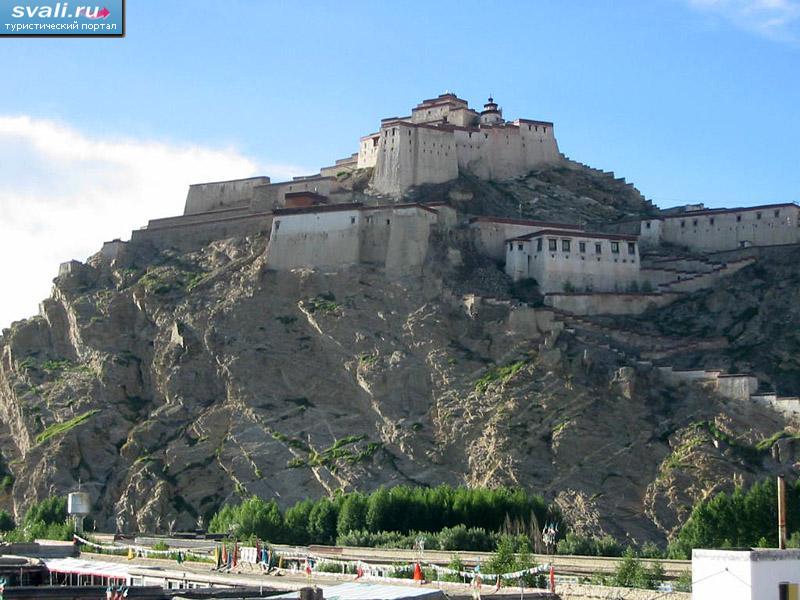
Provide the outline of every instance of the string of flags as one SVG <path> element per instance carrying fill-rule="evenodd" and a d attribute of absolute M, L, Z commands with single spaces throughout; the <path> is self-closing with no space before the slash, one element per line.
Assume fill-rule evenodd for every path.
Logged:
<path fill-rule="evenodd" d="M 102 550 L 121 551 L 127 551 L 129 560 L 140 556 L 144 557 L 153 556 L 170 556 L 175 555 L 179 563 L 189 556 L 208 561 L 209 555 L 188 550 L 177 549 L 157 550 L 142 546 L 121 544 L 120 545 L 110 544 L 100 544 L 86 539 L 74 534 L 73 536 L 74 540 L 81 544 L 94 548 Z M 213 547 L 208 547 L 208 551 L 212 551 Z"/>
<path fill-rule="evenodd" d="M 154 550 L 143 546 L 98 544 L 74 534 L 75 541 L 88 546 L 104 550 L 128 550 L 128 560 L 141 556 L 175 556 L 180 564 L 188 555 L 204 560 L 212 559 L 216 569 L 233 569 L 241 563 L 257 564 L 268 570 L 275 566 L 280 570 L 285 570 L 285 563 L 294 563 L 296 567 L 286 570 L 303 571 L 309 578 L 319 565 L 341 565 L 343 574 L 350 568 L 355 567 L 355 581 L 364 577 L 377 578 L 390 578 L 399 573 L 413 571 L 412 578 L 416 581 L 424 580 L 421 564 L 417 562 L 407 565 L 398 565 L 367 563 L 359 560 L 341 560 L 308 554 L 277 554 L 268 546 L 257 540 L 256 546 L 240 547 L 237 541 L 232 544 L 221 543 L 205 548 L 198 548 L 194 550 L 206 550 L 207 554 L 185 550 Z M 523 577 L 550 572 L 550 578 L 553 579 L 553 568 L 547 564 L 508 573 L 482 573 L 479 565 L 472 571 L 463 571 L 427 562 L 425 566 L 440 575 L 456 575 L 461 578 L 472 580 L 473 585 L 480 586 L 483 580 L 496 580 L 498 588 L 501 581 L 517 580 Z M 127 596 L 122 588 L 113 589 L 109 586 L 106 597 L 111 600 L 121 600 Z M 543 538 L 557 535 L 557 526 L 546 526 L 543 532 Z"/>
<path fill-rule="evenodd" d="M 513 572 L 500 574 L 494 573 L 481 573 L 479 566 L 473 571 L 461 571 L 437 565 L 428 562 L 426 566 L 441 574 L 457 575 L 463 578 L 467 578 L 480 577 L 484 579 L 495 579 L 499 578 L 505 580 L 517 579 L 529 575 L 535 575 L 543 573 L 550 569 L 550 565 L 541 565 Z"/>

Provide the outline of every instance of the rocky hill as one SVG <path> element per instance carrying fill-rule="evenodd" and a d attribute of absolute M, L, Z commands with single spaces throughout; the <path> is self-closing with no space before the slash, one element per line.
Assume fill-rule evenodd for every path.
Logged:
<path fill-rule="evenodd" d="M 359 266 L 336 274 L 308 271 L 277 273 L 264 269 L 265 237 L 219 241 L 192 253 L 140 251 L 110 265 L 98 255 L 58 278 L 39 316 L 12 325 L 0 338 L 0 450 L 4 475 L 2 504 L 19 514 L 31 501 L 73 489 L 79 480 L 91 495 L 99 529 L 147 530 L 192 527 L 200 515 L 207 519 L 222 503 L 250 493 L 275 498 L 283 505 L 343 488 L 368 490 L 395 483 L 432 484 L 519 485 L 557 500 L 579 531 L 662 540 L 684 519 L 693 501 L 716 489 L 784 470 L 796 460 L 792 440 L 773 435 L 785 429 L 783 419 L 766 409 L 736 404 L 699 387 L 668 387 L 648 365 L 576 330 L 565 316 L 529 303 L 496 266 L 478 258 L 466 239 L 444 238 L 421 276 L 389 281 L 381 271 Z M 500 184 L 467 179 L 415 191 L 417 201 L 448 199 L 465 212 L 570 221 L 614 221 L 655 211 L 633 187 L 587 168 L 536 172 L 524 181 Z M 790 269 L 766 258 L 736 278 L 746 286 L 696 294 L 645 319 L 608 324 L 638 328 L 653 337 L 675 329 L 693 337 L 751 331 L 766 346 L 772 333 L 782 328 L 783 349 L 752 361 L 768 373 L 774 355 L 784 356 L 774 381 L 796 382 L 793 333 L 767 311 L 787 306 L 799 288 L 792 277 L 776 292 L 771 269 Z M 745 325 L 742 310 L 754 306 L 760 321 Z"/>

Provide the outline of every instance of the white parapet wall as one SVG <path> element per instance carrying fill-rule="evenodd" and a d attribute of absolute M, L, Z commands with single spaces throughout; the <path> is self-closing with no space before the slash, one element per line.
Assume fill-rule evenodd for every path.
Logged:
<path fill-rule="evenodd" d="M 274 211 L 267 253 L 267 267 L 277 270 L 286 270 L 298 267 L 339 267 L 358 263 L 360 243 L 359 236 L 361 217 L 360 204 L 315 207 L 308 209 L 282 209 Z"/>
<path fill-rule="evenodd" d="M 393 276 L 418 274 L 429 252 L 430 235 L 433 227 L 439 225 L 446 227 L 456 218 L 451 208 L 442 205 L 401 204 L 374 206 L 357 204 L 327 205 L 274 211 L 269 244 L 267 250 L 267 266 L 272 269 L 283 270 L 299 267 L 320 268 L 344 268 L 358 263 L 384 268 Z"/>

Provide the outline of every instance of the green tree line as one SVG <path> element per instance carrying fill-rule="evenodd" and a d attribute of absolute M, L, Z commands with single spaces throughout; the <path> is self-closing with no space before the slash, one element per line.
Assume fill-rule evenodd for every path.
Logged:
<path fill-rule="evenodd" d="M 71 540 L 74 530 L 72 524 L 67 522 L 67 498 L 54 496 L 33 504 L 26 513 L 21 523 L 15 524 L 13 518 L 5 511 L 0 511 L 0 531 L 4 540 L 10 542 L 24 542 L 39 539 Z"/>
<path fill-rule="evenodd" d="M 720 493 L 696 505 L 690 516 L 669 548 L 669 557 L 689 559 L 693 548 L 777 547 L 777 484 L 773 478 L 753 485 L 748 489 L 737 487 L 732 493 Z M 788 546 L 800 548 L 800 480 L 794 484 L 787 484 L 787 530 L 791 535 Z"/>
<path fill-rule="evenodd" d="M 274 500 L 265 501 L 256 497 L 248 498 L 238 505 L 226 505 L 213 516 L 209 526 L 210 532 L 227 534 L 242 539 L 257 537 L 274 543 L 305 544 L 334 544 L 339 539 L 377 539 L 386 532 L 408 536 L 417 532 L 437 533 L 445 531 L 450 535 L 477 540 L 479 545 L 485 545 L 483 539 L 513 523 L 523 528 L 534 521 L 543 525 L 548 518 L 554 518 L 554 509 L 546 504 L 542 497 L 511 488 L 471 488 L 442 485 L 432 488 L 401 486 L 382 488 L 368 494 L 353 492 L 336 494 L 333 498 L 300 501 L 283 512 Z M 495 539 L 488 543 L 493 547 Z"/>

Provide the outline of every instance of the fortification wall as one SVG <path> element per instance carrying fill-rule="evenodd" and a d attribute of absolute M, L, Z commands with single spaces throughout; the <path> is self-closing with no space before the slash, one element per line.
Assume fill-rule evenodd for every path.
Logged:
<path fill-rule="evenodd" d="M 660 226 L 661 232 L 660 239 L 666 242 L 708 252 L 731 250 L 744 246 L 752 245 L 756 246 L 797 243 L 800 239 L 799 217 L 800 207 L 782 206 L 738 211 L 712 212 L 693 215 L 689 213 L 678 217 L 664 218 Z M 651 221 L 643 222 L 643 228 L 646 228 L 646 223 Z"/>
<path fill-rule="evenodd" d="M 127 247 L 128 243 L 119 239 L 104 242 L 100 252 L 101 256 L 108 261 L 112 261 L 122 256 Z"/>
<path fill-rule="evenodd" d="M 772 408 L 783 415 L 786 419 L 792 419 L 800 415 L 800 398 L 796 397 L 779 397 L 776 393 L 770 394 L 756 394 L 751 396 L 751 400 L 758 404 Z"/>
<path fill-rule="evenodd" d="M 518 128 L 508 126 L 502 127 L 484 127 L 477 131 L 455 130 L 455 139 L 457 147 L 459 169 L 468 171 L 483 179 L 492 180 L 499 180 L 517 177 L 526 172 L 522 151 L 522 145 L 520 133 Z"/>
<path fill-rule="evenodd" d="M 327 196 L 333 193 L 337 187 L 335 177 L 330 177 L 317 176 L 303 179 L 296 179 L 291 181 L 259 186 L 256 187 L 251 205 L 251 210 L 262 211 L 273 210 L 285 207 L 285 194 L 300 192 L 311 192 Z"/>
<path fill-rule="evenodd" d="M 275 215 L 272 224 L 267 254 L 267 266 L 272 269 L 283 270 L 304 266 L 326 268 L 333 268 L 357 263 L 359 259 L 360 239 L 359 233 L 361 214 L 358 208 L 347 210 L 289 215 Z"/>
<path fill-rule="evenodd" d="M 477 130 L 455 130 L 454 135 L 458 159 L 459 169 L 468 171 L 483 179 L 494 180 L 512 179 L 523 176 L 532 170 L 547 164 L 556 164 L 562 160 L 551 125 L 531 122 L 518 122 L 520 124 L 491 127 L 484 127 Z"/>
<path fill-rule="evenodd" d="M 521 137 L 523 160 L 526 173 L 544 165 L 561 163 L 562 157 L 554 133 L 554 128 L 552 124 L 519 120 L 514 123 L 518 125 Z"/>
<path fill-rule="evenodd" d="M 419 273 L 428 253 L 431 228 L 437 221 L 437 214 L 417 207 L 395 209 L 393 213 L 385 265 L 387 274 L 394 276 Z"/>
<path fill-rule="evenodd" d="M 410 187 L 427 183 L 440 183 L 454 179 L 458 176 L 458 166 L 452 132 L 426 127 L 417 127 L 400 123 L 382 128 L 379 144 L 379 154 L 372 180 L 373 187 L 383 193 L 396 195 L 401 194 Z"/>
<path fill-rule="evenodd" d="M 758 386 L 758 381 L 756 377 L 744 375 L 720 375 L 717 381 L 717 392 L 721 395 L 728 398 L 736 400 L 749 400 L 752 394 L 756 393 Z"/>
<path fill-rule="evenodd" d="M 357 159 L 357 168 L 366 168 L 375 167 L 379 153 L 379 151 L 381 132 L 361 138 L 359 148 Z"/>
<path fill-rule="evenodd" d="M 350 157 L 337 160 L 334 165 L 324 167 L 320 169 L 320 177 L 336 177 L 341 173 L 348 173 L 358 168 L 358 152 Z"/>
<path fill-rule="evenodd" d="M 261 176 L 237 180 L 203 183 L 190 185 L 187 195 L 184 212 L 185 215 L 200 213 L 222 208 L 228 208 L 249 205 L 253 197 L 256 186 L 265 185 L 270 183 L 269 177 Z"/>
<path fill-rule="evenodd" d="M 208 222 L 193 222 L 152 229 L 133 230 L 131 237 L 131 244 L 150 244 L 157 249 L 173 248 L 183 251 L 190 251 L 206 245 L 212 241 L 234 237 L 243 237 L 265 232 L 270 230 L 272 218 L 269 213 L 247 213 L 243 215 L 216 220 Z"/>
<path fill-rule="evenodd" d="M 545 296 L 544 301 L 546 305 L 567 312 L 578 315 L 616 314 L 623 315 L 640 314 L 650 308 L 664 306 L 673 302 L 682 297 L 682 293 L 626 293 L 622 294 L 608 293 L 552 293 Z"/>
<path fill-rule="evenodd" d="M 248 206 L 232 208 L 210 211 L 201 213 L 148 220 L 147 229 L 153 229 L 168 228 L 187 225 L 214 222 L 224 220 L 231 218 L 243 217 L 251 213 Z"/>
<path fill-rule="evenodd" d="M 391 212 L 387 210 L 374 210 L 362 213 L 359 256 L 362 263 L 378 266 L 385 266 L 389 244 L 388 241 L 391 234 L 392 225 Z"/>

